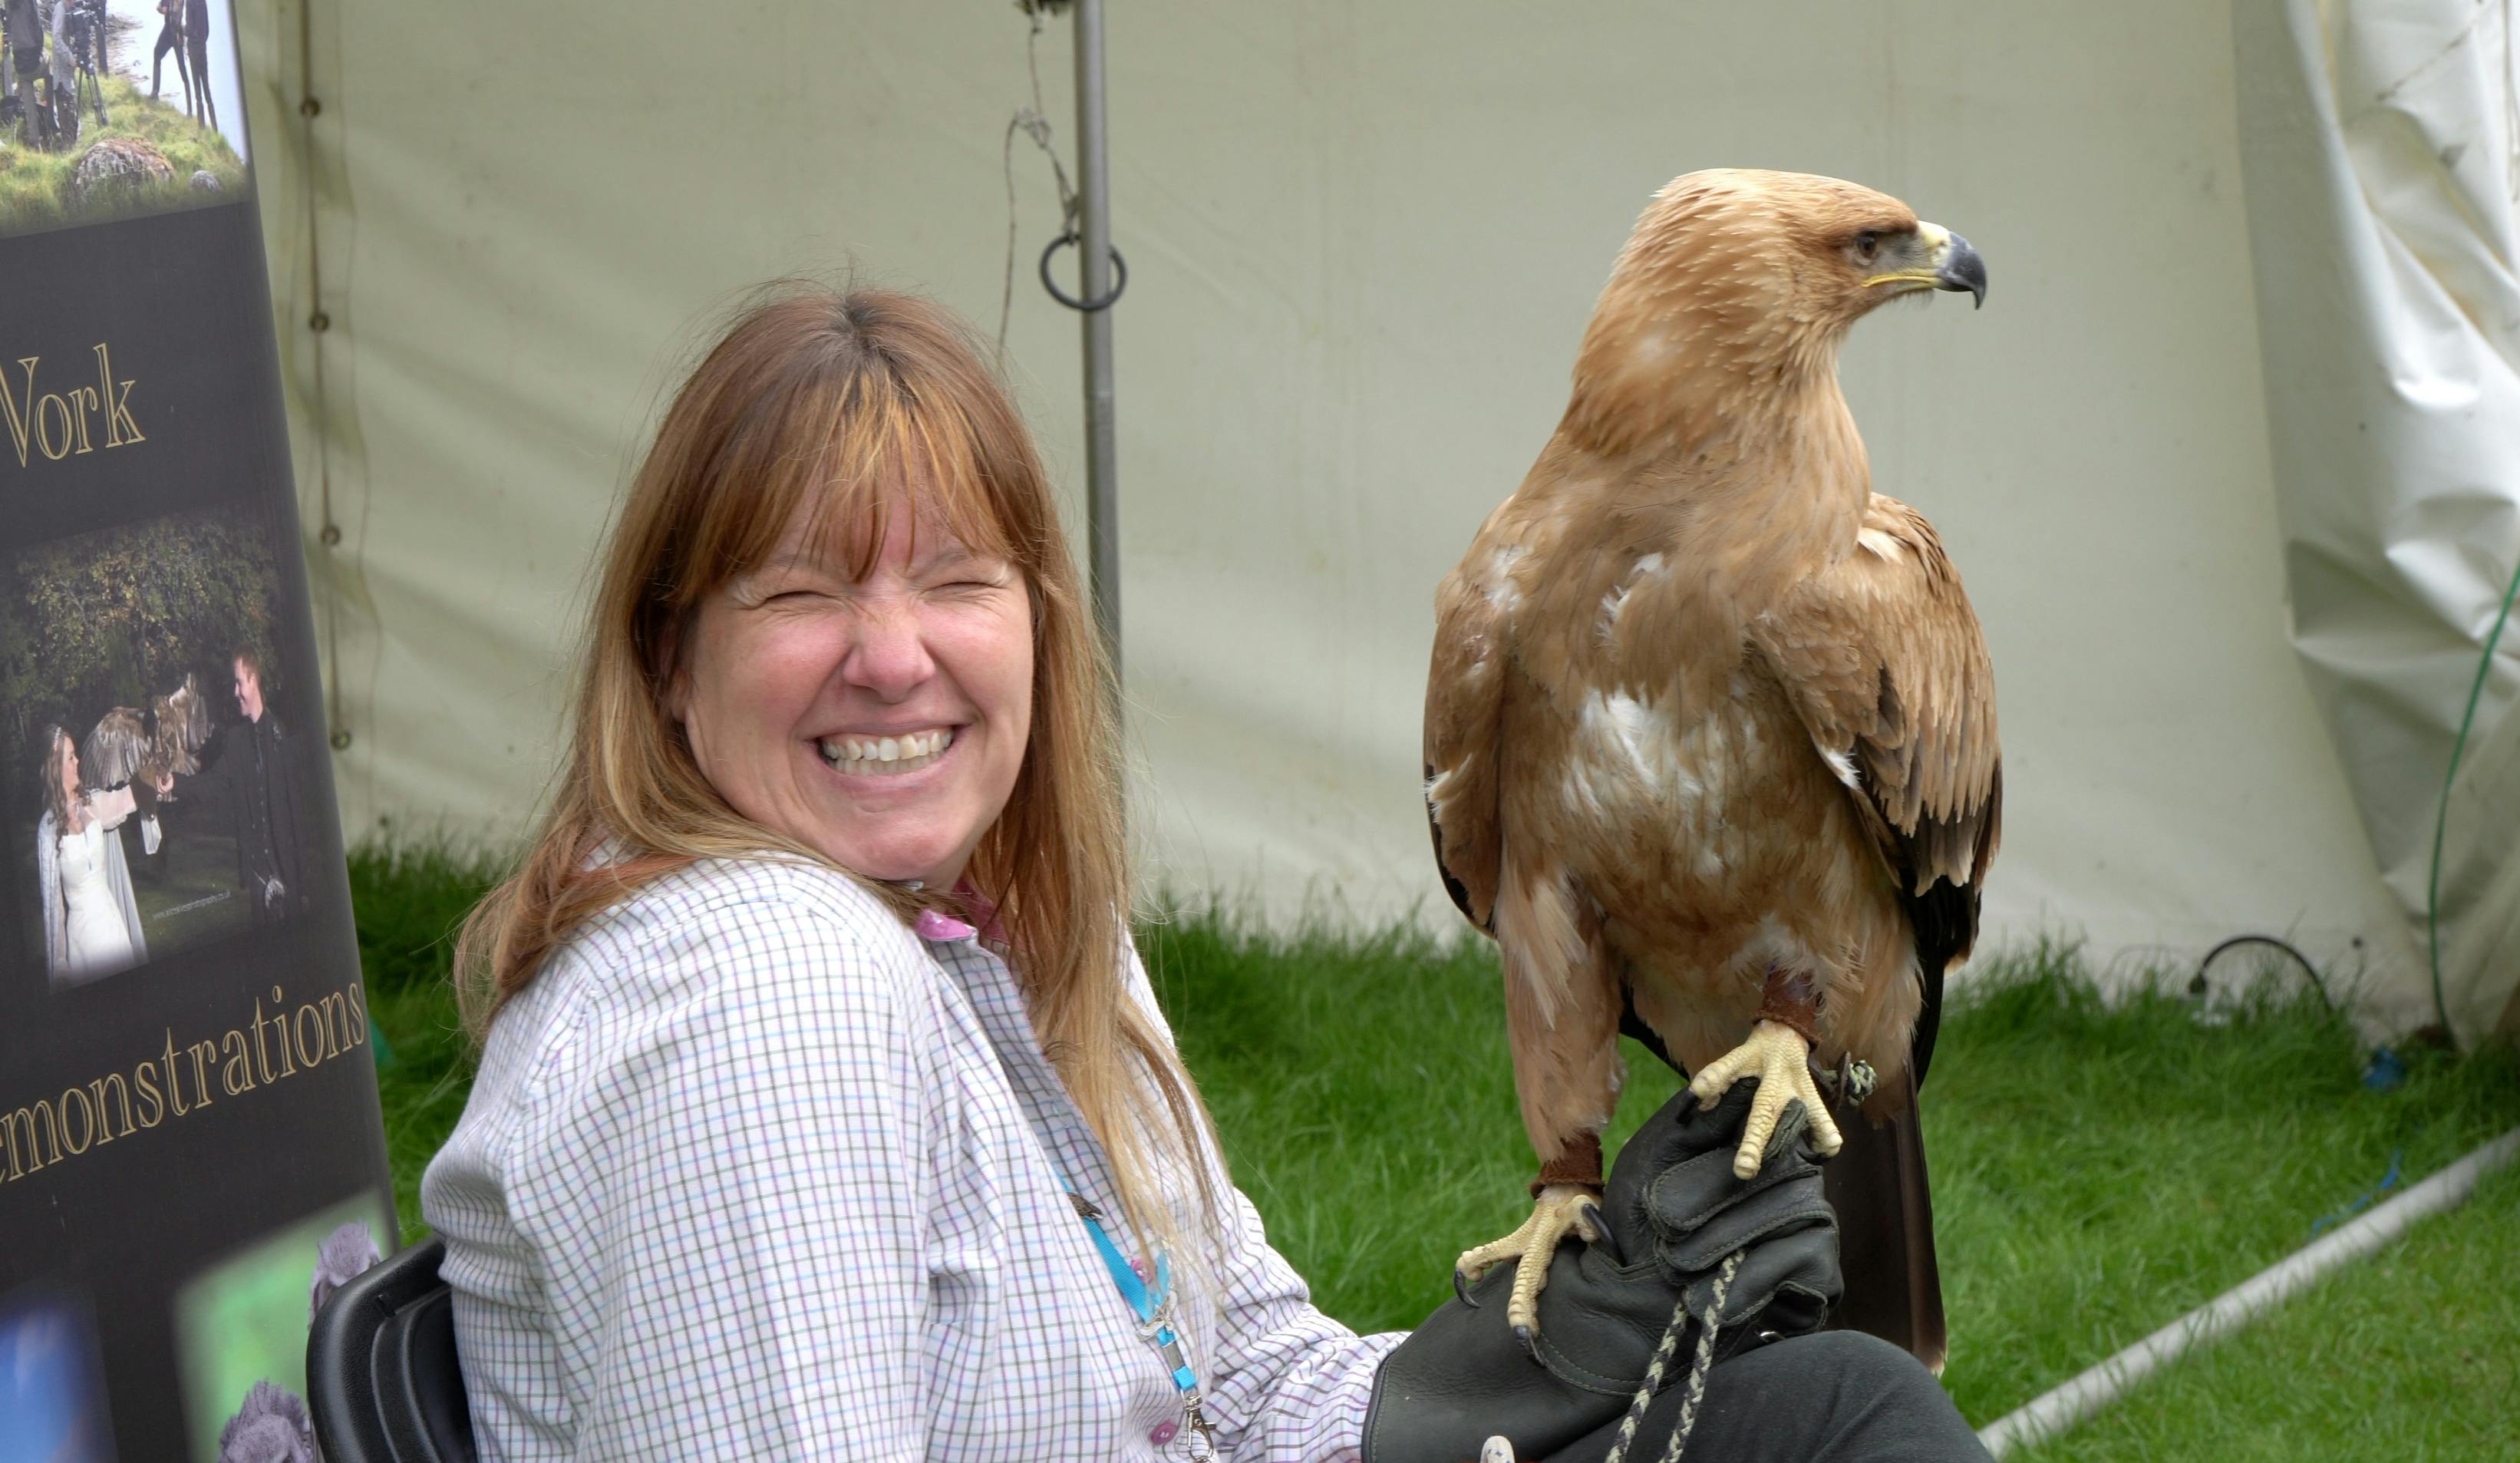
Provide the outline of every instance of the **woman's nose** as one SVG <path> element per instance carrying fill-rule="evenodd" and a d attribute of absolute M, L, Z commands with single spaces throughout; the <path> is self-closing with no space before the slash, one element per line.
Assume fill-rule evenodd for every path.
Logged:
<path fill-rule="evenodd" d="M 841 666 L 844 679 L 886 700 L 902 700 L 933 674 L 935 667 L 926 648 L 921 620 L 913 608 L 898 603 L 873 607 L 860 620 L 856 639 Z"/>

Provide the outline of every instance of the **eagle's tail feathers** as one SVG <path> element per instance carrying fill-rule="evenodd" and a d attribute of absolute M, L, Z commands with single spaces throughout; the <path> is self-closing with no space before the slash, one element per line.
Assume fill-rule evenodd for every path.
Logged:
<path fill-rule="evenodd" d="M 1909 1087 L 1909 1101 L 1898 1115 L 1877 1126 L 1851 1106 L 1841 1115 L 1842 1150 L 1822 1166 L 1825 1193 L 1838 1216 L 1845 1293 L 1829 1323 L 1831 1328 L 1863 1331 L 1903 1347 L 1939 1374 L 1946 1356 L 1947 1341 L 1919 1116 L 1912 1072 L 1896 1079 Z"/>

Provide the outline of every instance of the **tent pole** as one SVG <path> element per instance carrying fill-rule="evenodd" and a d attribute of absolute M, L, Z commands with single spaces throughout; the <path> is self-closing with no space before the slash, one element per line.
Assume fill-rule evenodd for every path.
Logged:
<path fill-rule="evenodd" d="M 1090 568 L 1092 603 L 1117 679 L 1121 665 L 1118 532 L 1111 319 L 1107 307 L 1082 313 Z M 1110 287 L 1110 234 L 1104 90 L 1102 0 L 1076 0 L 1075 85 L 1078 112 L 1079 229 L 1079 297 L 1089 301 L 1102 298 Z"/>

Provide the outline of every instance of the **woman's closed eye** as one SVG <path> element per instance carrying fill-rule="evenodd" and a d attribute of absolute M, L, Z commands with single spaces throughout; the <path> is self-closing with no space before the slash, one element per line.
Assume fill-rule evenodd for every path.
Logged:
<path fill-rule="evenodd" d="M 798 576 L 776 579 L 736 589 L 733 596 L 739 605 L 748 608 L 775 607 L 794 609 L 844 601 L 855 597 L 856 587 L 817 577 Z"/>
<path fill-rule="evenodd" d="M 922 593 L 946 597 L 981 595 L 1005 589 L 1016 579 L 1011 566 L 982 559 L 957 557 L 937 564 L 915 575 L 913 581 Z"/>

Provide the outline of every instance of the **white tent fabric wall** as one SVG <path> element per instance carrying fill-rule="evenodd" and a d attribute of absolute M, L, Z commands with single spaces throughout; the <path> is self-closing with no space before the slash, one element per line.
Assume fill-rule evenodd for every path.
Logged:
<path fill-rule="evenodd" d="M 2466 0 L 2243 0 L 2234 16 L 2241 119 L 2275 478 L 2291 594 L 2293 633 L 2389 886 L 2423 939 L 2444 780 L 2462 714 L 2520 555 L 2520 121 L 2510 6 Z M 2476 710 L 2443 833 L 2440 892 L 2443 996 L 2462 1039 L 2520 1020 L 2520 643 L 2506 628 Z"/>
<path fill-rule="evenodd" d="M 1988 904 L 1996 938 L 2080 934 L 2099 955 L 2186 959 L 2233 930 L 2280 932 L 2405 998 L 2421 972 L 2288 646 L 2239 160 L 2229 13 L 2184 0 L 2029 8 L 1910 1 L 1808 13 L 1793 7 L 1214 1 L 1115 9 L 1109 50 L 1115 236 L 1133 270 L 1116 317 L 1127 649 L 1149 884 L 1224 891 L 1279 920 L 1313 909 L 1448 923 L 1418 804 L 1418 724 L 1434 585 L 1546 439 L 1593 297 L 1639 207 L 1672 174 L 1714 163 L 1788 166 L 1872 182 L 1975 241 L 1994 275 L 1988 306 L 1890 310 L 1858 329 L 1844 371 L 1880 484 L 1939 523 L 1991 631 L 2008 754 L 2006 841 Z M 275 270 L 311 529 L 317 466 L 328 463 L 342 544 L 313 543 L 350 745 L 338 758 L 348 825 L 513 839 L 552 765 L 577 586 L 641 431 L 703 314 L 750 280 L 845 261 L 994 323 L 1008 235 L 1000 140 L 1026 83 L 1022 20 L 1004 0 L 729 8 L 315 0 L 312 153 L 296 145 L 296 5 L 245 13 Z M 1076 324 L 1027 278 L 1057 216 L 1043 164 L 1018 147 L 1019 240 L 1010 367 L 1059 479 L 1079 483 Z M 1042 38 L 1048 113 L 1069 138 L 1066 23 Z M 329 314 L 320 422 L 306 319 Z M 326 290 L 307 295 L 308 181 Z"/>

